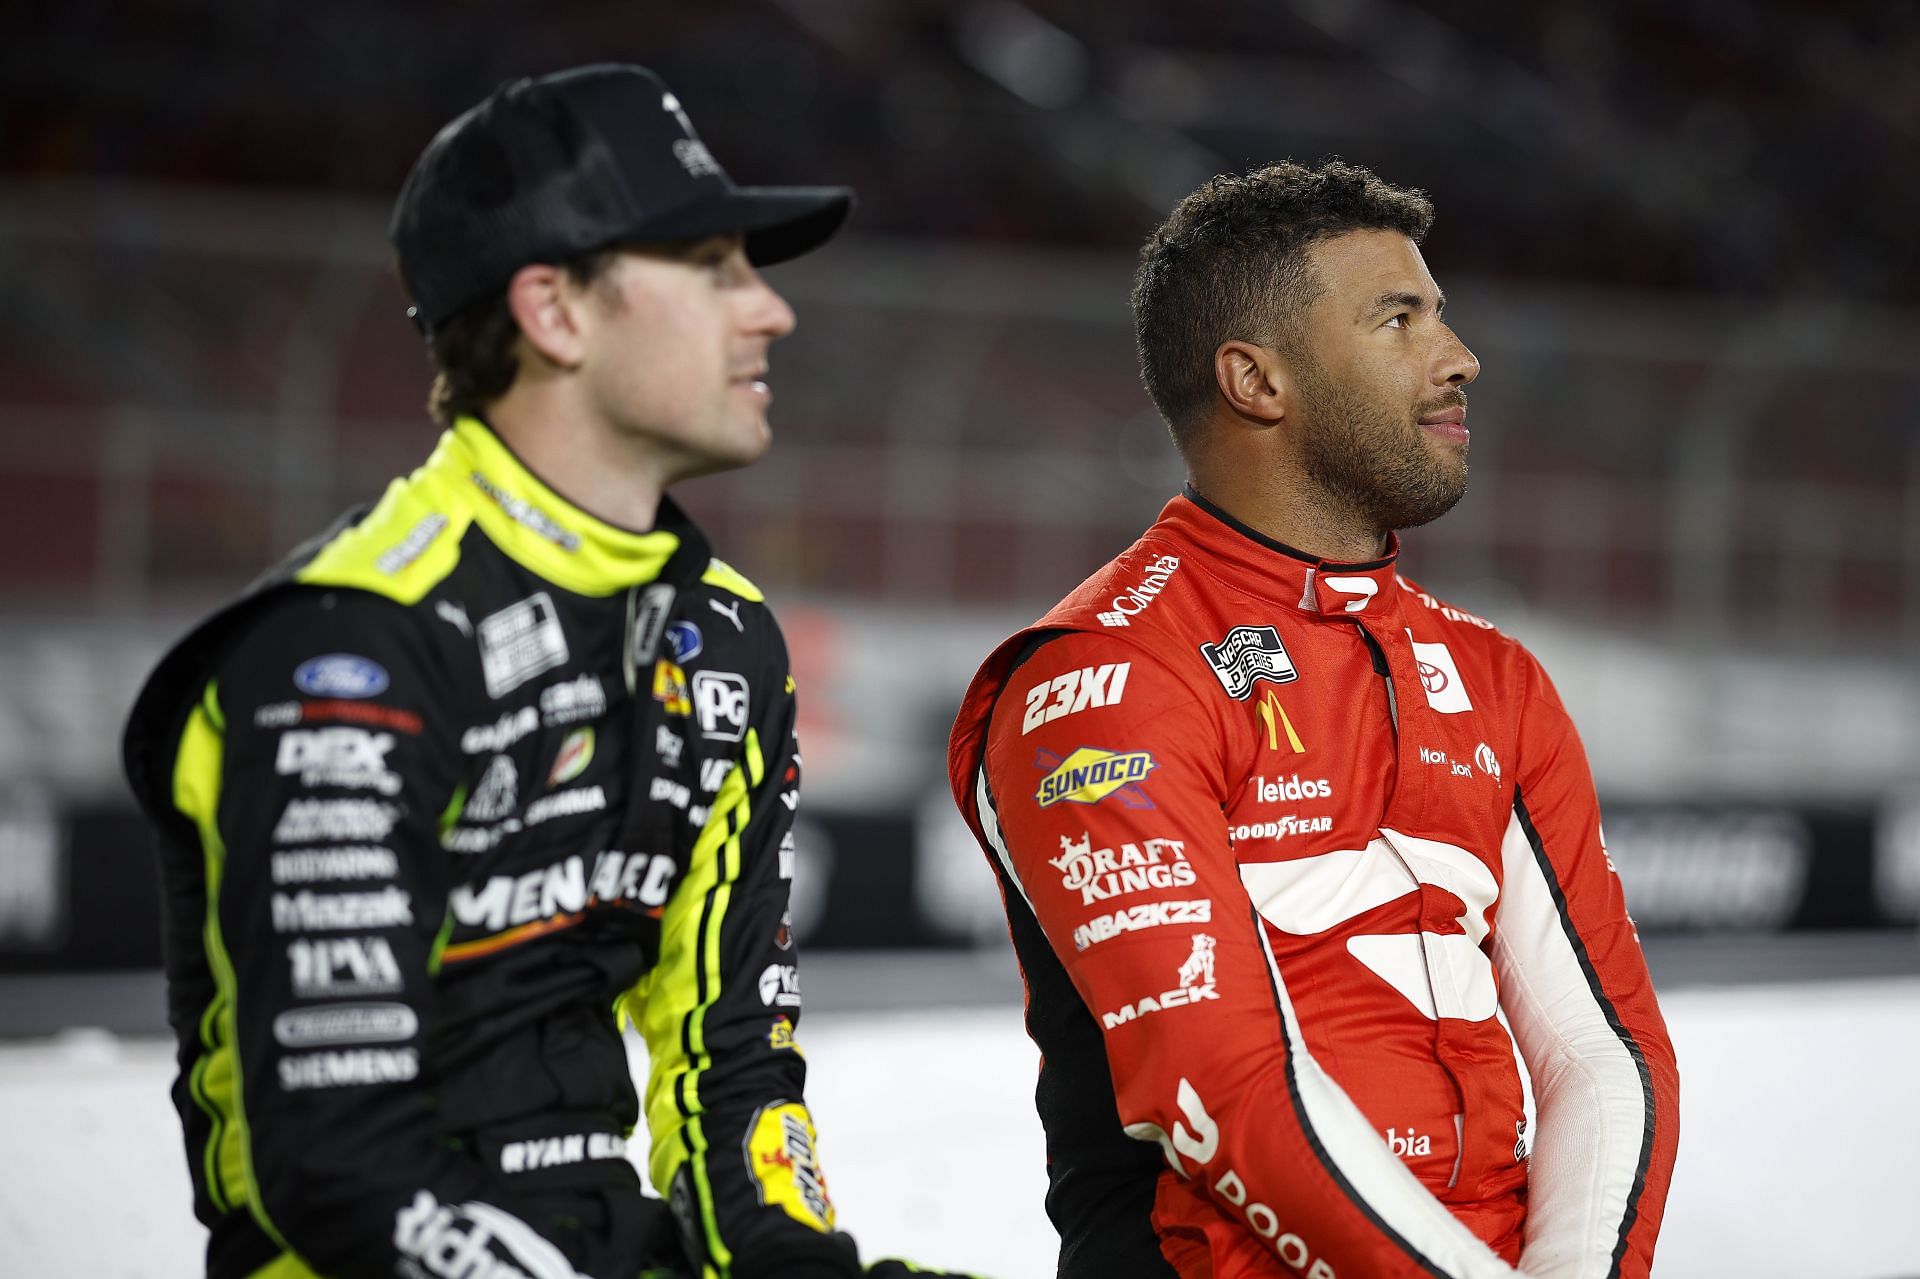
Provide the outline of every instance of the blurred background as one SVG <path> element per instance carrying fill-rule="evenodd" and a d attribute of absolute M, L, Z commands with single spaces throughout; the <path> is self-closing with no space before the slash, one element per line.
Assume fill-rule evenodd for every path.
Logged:
<path fill-rule="evenodd" d="M 85 1157 L 125 1137 L 124 1247 L 100 1273 L 193 1274 L 196 1249 L 169 1111 L 154 869 L 115 759 L 119 723 L 147 667 L 192 618 L 431 449 L 425 353 L 407 320 L 383 231 L 393 192 L 434 130 L 505 79 L 595 60 L 642 60 L 663 74 L 736 181 L 851 183 L 862 204 L 831 249 L 769 273 L 802 320 L 773 356 L 775 452 L 755 469 L 676 490 L 728 558 L 768 591 L 795 648 L 808 768 L 796 896 L 819 1078 L 858 1113 L 868 1071 L 908 1053 L 1019 1057 L 1013 1077 L 966 1074 L 898 1107 L 938 1130 L 915 1147 L 912 1177 L 885 1162 L 899 1114 L 850 1146 L 836 1190 L 903 1249 L 978 1210 L 989 1181 L 1019 1229 L 953 1232 L 1001 1275 L 1051 1272 L 1016 975 L 993 882 L 952 810 L 941 769 L 947 724 L 979 658 L 1137 535 L 1183 478 L 1136 374 L 1127 297 L 1136 248 L 1172 204 L 1213 172 L 1339 154 L 1432 195 L 1440 214 L 1425 251 L 1478 358 L 1470 494 L 1448 518 L 1407 535 L 1402 570 L 1522 639 L 1546 660 L 1588 741 L 1619 867 L 1688 1061 L 1724 1066 L 1690 1078 L 1692 1110 L 1660 1274 L 1883 1275 L 1920 1268 L 1920 1242 L 1875 1205 L 1920 1198 L 1920 1120 L 1869 1072 L 1920 1053 L 1920 376 L 1911 301 L 1920 290 L 1920 8 L 1904 3 L 1323 0 L 708 0 L 701 2 L 14 0 L 0 29 L 0 920 L 0 1121 Z M 17 1211 L 11 1191 L 66 1201 L 57 1181 L 8 1186 L 0 1234 L 50 1274 L 71 1270 L 59 1213 Z M 1815 1194 L 1813 1251 L 1742 1231 L 1753 1203 Z M 1827 1182 L 1783 1172 L 1829 1159 L 1862 1175 Z M 1828 1080 L 1827 1103 L 1778 1110 Z"/>

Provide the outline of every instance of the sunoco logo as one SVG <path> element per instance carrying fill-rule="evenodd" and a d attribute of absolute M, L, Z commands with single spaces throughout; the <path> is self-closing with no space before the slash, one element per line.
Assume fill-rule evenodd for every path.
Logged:
<path fill-rule="evenodd" d="M 1034 795 L 1040 807 L 1045 808 L 1060 802 L 1096 804 L 1124 786 L 1142 781 L 1155 765 L 1150 753 L 1142 751 L 1114 752 L 1082 746 L 1070 754 L 1042 780 Z"/>
<path fill-rule="evenodd" d="M 1165 555 L 1154 561 L 1141 581 L 1112 600 L 1112 610 L 1096 614 L 1103 627 L 1125 627 L 1130 624 L 1129 619 L 1142 613 L 1165 588 L 1181 562 L 1177 556 Z"/>

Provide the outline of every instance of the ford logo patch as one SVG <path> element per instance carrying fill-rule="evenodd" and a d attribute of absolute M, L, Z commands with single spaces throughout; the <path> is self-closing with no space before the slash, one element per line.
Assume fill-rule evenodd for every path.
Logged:
<path fill-rule="evenodd" d="M 301 664 L 294 673 L 293 682 L 300 691 L 316 697 L 339 699 L 361 699 L 377 696 L 389 687 L 390 679 L 383 667 L 367 659 L 349 654 L 330 654 L 311 659 Z"/>
<path fill-rule="evenodd" d="M 700 653 L 704 646 L 702 634 L 697 625 L 689 621 L 674 621 L 666 630 L 665 637 L 676 664 L 685 664 Z"/>

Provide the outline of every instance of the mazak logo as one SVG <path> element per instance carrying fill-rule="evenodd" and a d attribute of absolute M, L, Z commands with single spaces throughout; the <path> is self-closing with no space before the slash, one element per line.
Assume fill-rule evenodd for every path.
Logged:
<path fill-rule="evenodd" d="M 1249 698 L 1256 683 L 1263 680 L 1278 684 L 1293 682 L 1300 677 L 1274 626 L 1240 626 L 1233 629 L 1218 642 L 1199 645 L 1201 653 L 1230 697 L 1243 702 Z"/>
<path fill-rule="evenodd" d="M 304 890 L 293 893 L 274 893 L 271 897 L 271 912 L 274 931 L 281 933 L 354 930 L 363 931 L 405 926 L 413 923 L 410 894 L 397 886 L 390 885 L 380 890 L 360 892 L 322 893 Z"/>
<path fill-rule="evenodd" d="M 1097 804 L 1118 790 L 1142 782 L 1155 766 L 1152 756 L 1146 751 L 1113 752 L 1091 747 L 1080 747 L 1063 759 L 1041 782 L 1034 794 L 1041 809 L 1062 802 Z"/>
<path fill-rule="evenodd" d="M 695 673 L 691 683 L 693 705 L 698 715 L 703 737 L 714 740 L 738 742 L 743 739 L 747 725 L 750 695 L 748 680 L 737 673 L 704 670 Z"/>
<path fill-rule="evenodd" d="M 276 772 L 283 776 L 298 776 L 304 786 L 328 786 L 349 789 L 373 789 L 390 796 L 399 793 L 402 780 L 386 766 L 386 756 L 396 742 L 392 735 L 358 728 L 340 727 L 309 730 L 295 729 L 285 731 L 279 739 L 276 755 Z"/>
<path fill-rule="evenodd" d="M 1193 950 L 1178 972 L 1179 987 L 1146 997 L 1117 1011 L 1103 1014 L 1103 1027 L 1110 1031 L 1140 1018 L 1157 1012 L 1219 998 L 1214 980 L 1214 953 L 1215 939 L 1205 933 L 1193 937 Z"/>
<path fill-rule="evenodd" d="M 1034 686 L 1026 692 L 1022 734 L 1026 735 L 1042 725 L 1084 710 L 1120 705 L 1130 669 L 1130 661 L 1071 670 Z"/>
<path fill-rule="evenodd" d="M 1078 842 L 1064 836 L 1060 839 L 1061 855 L 1048 861 L 1060 873 L 1063 890 L 1080 892 L 1082 906 L 1146 891 L 1192 886 L 1196 881 L 1196 873 L 1185 857 L 1183 840 L 1151 838 L 1138 843 L 1125 842 L 1117 848 L 1092 849 L 1090 834 L 1084 832 Z"/>
<path fill-rule="evenodd" d="M 1181 564 L 1178 556 L 1164 555 L 1152 562 L 1140 582 L 1113 598 L 1111 610 L 1097 613 L 1097 620 L 1105 627 L 1126 627 L 1130 625 L 1129 619 L 1142 613 L 1162 592 Z"/>

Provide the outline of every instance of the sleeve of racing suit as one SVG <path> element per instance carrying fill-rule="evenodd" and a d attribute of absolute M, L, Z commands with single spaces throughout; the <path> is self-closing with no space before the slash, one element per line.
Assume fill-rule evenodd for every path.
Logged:
<path fill-rule="evenodd" d="M 1503 884 L 1494 930 L 1493 954 L 1503 1007 L 1531 1076 L 1539 1123 L 1529 1168 L 1529 1204 L 1521 1266 L 1529 1274 L 1554 1278 L 1639 1279 L 1648 1273 L 1678 1147 L 1678 1082 L 1675 1058 L 1620 885 L 1603 843 L 1598 805 L 1586 757 L 1569 717 L 1544 672 L 1535 663 L 1521 717 L 1515 803 L 1503 842 Z"/>
<path fill-rule="evenodd" d="M 659 963 L 627 1008 L 639 1024 L 651 1054 L 645 1106 L 651 1138 L 649 1176 L 668 1196 L 688 1255 L 721 1279 L 755 1279 L 760 1276 L 851 1276 L 859 1272 L 852 1240 L 838 1232 L 815 1144 L 815 1129 L 804 1099 L 805 1063 L 793 1037 L 800 1014 L 798 971 L 787 906 L 795 859 L 792 831 L 800 785 L 793 689 L 782 643 L 774 641 L 775 656 L 755 676 L 750 692 L 754 711 L 736 759 L 713 799 L 687 874 L 665 907 Z"/>
<path fill-rule="evenodd" d="M 492 1259 L 506 1272 L 575 1277 L 578 1240 L 558 1224 L 539 1224 L 477 1160 L 450 1149 L 437 1137 L 426 1048 L 433 1018 L 432 969 L 447 887 L 437 822 L 456 785 L 440 676 L 402 607 L 371 595 L 298 593 L 259 618 L 222 664 L 188 719 L 173 769 L 174 803 L 200 830 L 209 899 L 204 941 L 219 992 L 202 1025 L 211 1052 L 197 1093 L 220 1112 L 221 1134 L 207 1156 L 222 1207 L 247 1209 L 266 1234 L 316 1272 L 342 1278 L 454 1275 Z"/>
<path fill-rule="evenodd" d="M 982 832 L 1030 907 L 1103 1034 L 1119 1115 L 1130 1136 L 1160 1142 L 1173 1169 L 1247 1232 L 1245 1240 L 1309 1279 L 1361 1276 L 1506 1276 L 1514 1273 L 1417 1181 L 1308 1052 L 1228 842 L 1222 731 L 1194 689 L 1147 654 L 1114 636 L 1072 633 L 1047 643 L 1013 673 L 994 711 L 975 797 Z M 1208 924 L 1134 927 L 1076 950 L 1075 931 L 1107 910 L 1102 893 L 1135 884 L 1122 903 L 1153 902 L 1136 887 L 1143 880 L 1171 890 L 1158 896 L 1211 900 Z M 1104 701 L 1073 694 L 1091 685 L 1105 689 Z M 1138 776 L 1137 789 L 1114 784 Z"/>

